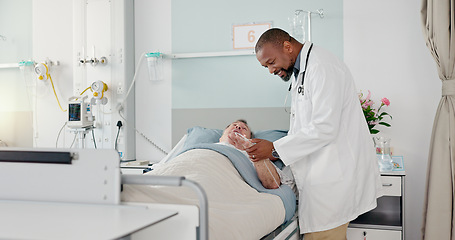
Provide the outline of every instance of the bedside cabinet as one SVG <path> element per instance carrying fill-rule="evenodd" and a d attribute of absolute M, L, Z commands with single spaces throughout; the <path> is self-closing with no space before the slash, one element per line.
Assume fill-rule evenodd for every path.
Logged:
<path fill-rule="evenodd" d="M 349 224 L 347 232 L 347 240 L 404 240 L 404 191 L 405 175 L 404 171 L 393 172 L 381 173 L 381 178 L 383 186 L 384 195 L 378 199 L 378 204 L 376 208 L 360 216 Z"/>

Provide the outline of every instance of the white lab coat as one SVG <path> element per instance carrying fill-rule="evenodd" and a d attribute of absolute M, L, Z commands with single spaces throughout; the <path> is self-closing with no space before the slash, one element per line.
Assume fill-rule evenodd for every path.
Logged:
<path fill-rule="evenodd" d="M 298 94 L 298 88 L 301 84 L 308 50 L 310 43 L 306 42 L 301 52 L 300 72 L 297 79 L 293 78 L 291 91 L 292 97 L 289 135 L 273 143 L 283 162 L 290 167 L 293 173 L 299 193 L 299 224 L 301 233 L 315 232 L 332 229 L 353 220 L 361 214 L 375 208 L 377 197 L 382 196 L 382 187 L 373 142 L 364 118 L 353 79 L 346 65 L 330 53 L 314 45 L 310 54 L 304 82 L 304 95 Z"/>

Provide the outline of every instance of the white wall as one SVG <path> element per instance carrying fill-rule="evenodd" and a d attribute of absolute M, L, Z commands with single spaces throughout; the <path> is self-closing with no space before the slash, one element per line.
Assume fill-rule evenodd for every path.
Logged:
<path fill-rule="evenodd" d="M 164 80 L 155 82 L 149 80 L 147 65 L 144 58 L 139 71 L 136 82 L 136 98 L 135 102 L 136 110 L 136 128 L 148 138 L 166 151 L 170 151 L 171 147 L 171 138 L 172 134 L 171 127 L 171 102 L 171 88 L 172 84 L 171 79 L 171 60 L 164 60 Z M 157 52 L 168 53 L 172 52 L 171 45 L 171 1 L 149 0 L 135 0 L 135 38 L 136 66 L 139 62 L 140 56 L 145 52 Z M 161 160 L 165 155 L 155 148 L 140 134 L 136 134 L 136 158 L 140 160 L 148 160 L 154 162 Z"/>
<path fill-rule="evenodd" d="M 374 1 L 352 0 L 344 0 L 344 57 L 354 76 L 358 88 L 364 91 L 371 90 L 374 100 L 379 101 L 383 97 L 390 98 L 391 104 L 387 110 L 393 117 L 391 129 L 383 129 L 380 134 L 391 137 L 395 155 L 404 155 L 406 175 L 405 232 L 405 238 L 409 240 L 421 239 L 421 230 L 427 161 L 433 121 L 438 103 L 441 96 L 441 84 L 436 71 L 436 66 L 425 43 L 422 31 L 420 16 L 420 1 L 412 0 L 396 1 L 392 0 Z"/>
<path fill-rule="evenodd" d="M 73 76 L 73 66 L 76 62 L 76 58 L 72 54 L 73 45 L 72 10 L 72 0 L 40 0 L 38 1 L 33 1 L 33 60 L 37 62 L 43 62 L 48 58 L 53 61 L 60 61 L 60 66 L 50 68 L 50 73 L 53 80 L 56 91 L 63 109 L 67 109 L 67 99 L 72 96 Z M 37 87 L 39 91 L 37 101 L 36 125 L 34 127 L 34 147 L 55 147 L 58 132 L 65 122 L 67 118 L 67 113 L 61 110 L 53 93 L 49 80 L 45 83 L 40 82 Z M 59 147 L 65 146 L 69 147 L 72 139 L 70 134 L 65 134 L 66 131 L 62 131 L 62 135 L 59 142 Z"/>
<path fill-rule="evenodd" d="M 30 75 L 31 66 L 21 70 L 17 67 L 13 68 L 0 68 L 0 140 L 12 147 L 32 147 L 32 105 L 31 98 L 27 94 L 27 90 L 30 85 L 30 81 L 26 81 Z M 6 39 L 0 38 L 0 64 L 11 64 L 30 59 L 32 55 L 32 11 L 31 0 L 12 1 L 4 0 L 0 0 L 0 34 Z"/>

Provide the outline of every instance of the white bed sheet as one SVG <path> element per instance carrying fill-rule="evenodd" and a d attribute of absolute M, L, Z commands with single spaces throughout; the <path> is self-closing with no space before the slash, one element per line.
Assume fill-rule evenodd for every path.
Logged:
<path fill-rule="evenodd" d="M 154 170 L 147 174 L 156 175 L 184 176 L 188 179 L 198 182 L 205 189 L 209 203 L 209 239 L 258 239 L 271 232 L 283 222 L 285 217 L 285 210 L 281 199 L 275 195 L 264 193 L 260 193 L 248 185 L 239 174 L 228 158 L 214 151 L 202 149 L 195 149 L 181 154 L 171 161 L 154 165 Z M 197 197 L 191 189 L 183 187 L 167 187 L 159 186 L 125 185 L 121 197 L 123 202 L 148 202 L 187 204 L 198 205 Z"/>

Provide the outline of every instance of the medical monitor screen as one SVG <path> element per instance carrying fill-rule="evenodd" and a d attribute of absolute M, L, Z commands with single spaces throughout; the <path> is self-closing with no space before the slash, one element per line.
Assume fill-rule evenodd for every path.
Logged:
<path fill-rule="evenodd" d="M 69 115 L 69 121 L 81 121 L 81 104 L 69 104 L 69 111 L 68 109 Z"/>

